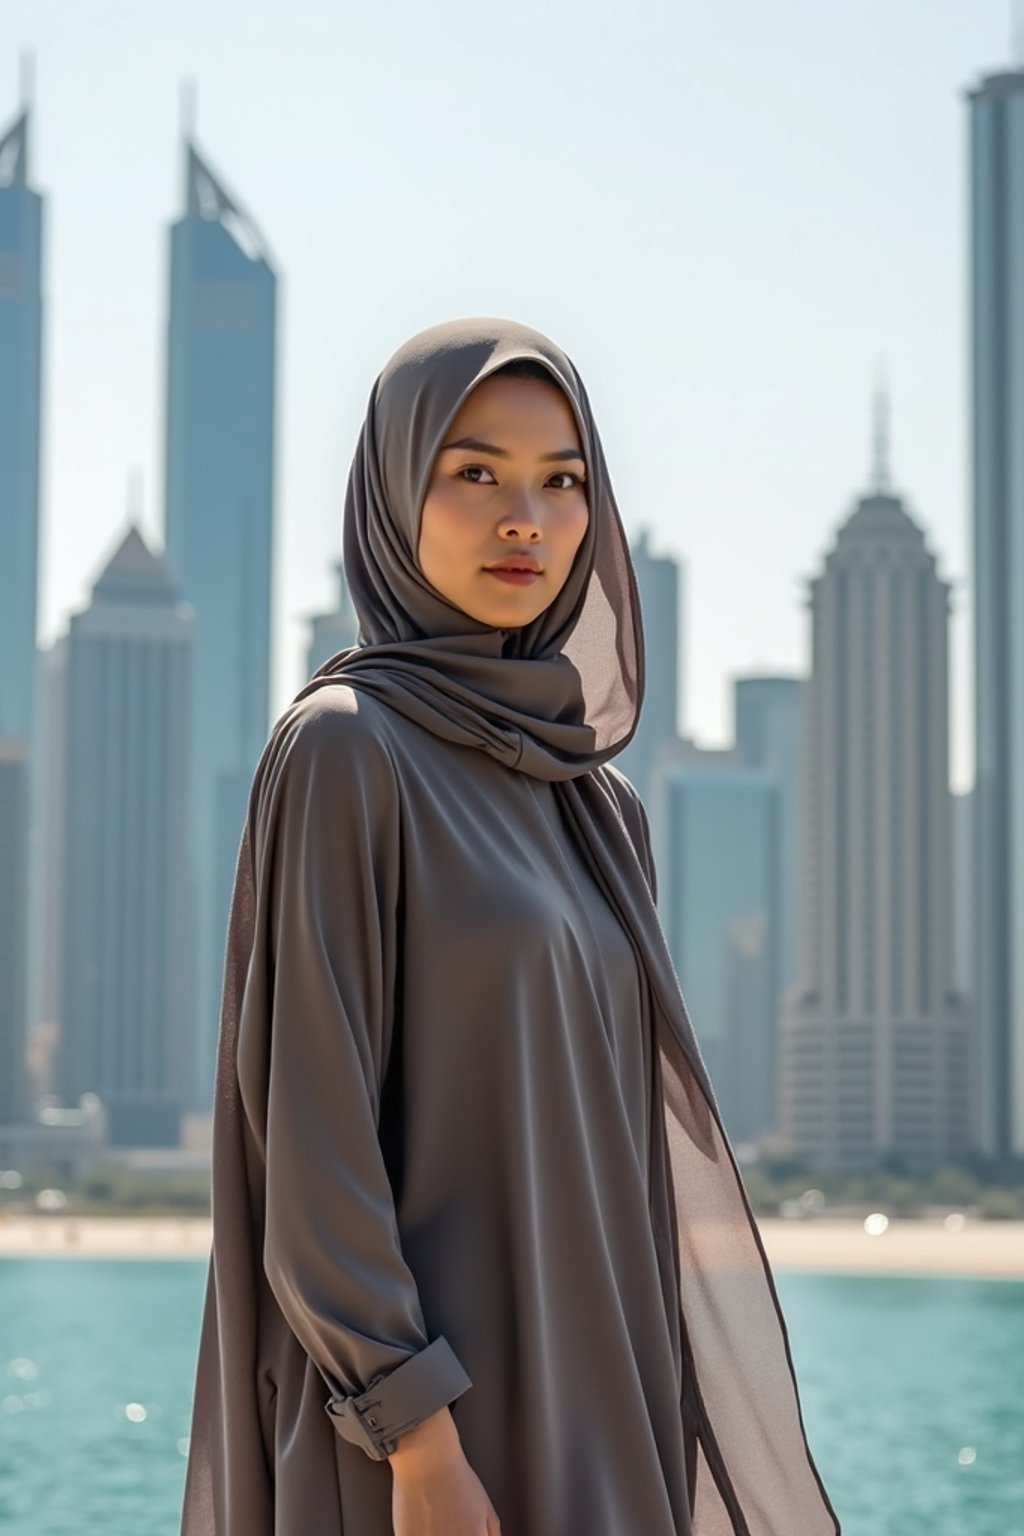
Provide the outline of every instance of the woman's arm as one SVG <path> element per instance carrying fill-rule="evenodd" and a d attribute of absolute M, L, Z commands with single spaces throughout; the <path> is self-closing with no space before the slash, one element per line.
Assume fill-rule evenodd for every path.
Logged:
<path fill-rule="evenodd" d="M 246 989 L 239 1029 L 238 1072 L 247 1115 L 265 1164 L 264 1264 L 270 1286 L 289 1325 L 323 1376 L 331 1395 L 324 1403 L 339 1433 L 379 1460 L 396 1447 L 398 1438 L 444 1408 L 472 1384 L 446 1338 L 428 1335 L 415 1280 L 402 1254 L 392 1192 L 378 1135 L 381 1090 L 392 1034 L 399 864 L 397 784 L 387 749 L 351 690 L 332 689 L 313 696 L 281 730 L 280 745 L 261 775 L 254 836 L 257 903 L 264 903 L 251 965 L 261 967 L 258 986 Z"/>

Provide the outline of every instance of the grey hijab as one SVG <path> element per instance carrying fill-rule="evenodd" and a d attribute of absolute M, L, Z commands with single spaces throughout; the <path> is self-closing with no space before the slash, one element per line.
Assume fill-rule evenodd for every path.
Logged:
<path fill-rule="evenodd" d="M 659 1148 L 675 1217 L 671 1240 L 679 1290 L 685 1377 L 681 1410 L 686 1432 L 696 1536 L 831 1536 L 841 1530 L 806 1441 L 786 1327 L 766 1255 L 664 937 L 647 875 L 604 766 L 633 737 L 645 690 L 643 633 L 635 574 L 586 391 L 572 362 L 551 340 L 527 327 L 500 319 L 478 318 L 438 325 L 414 337 L 395 353 L 373 385 L 349 478 L 344 521 L 344 568 L 360 622 L 359 643 L 332 656 L 296 697 L 341 681 L 373 695 L 446 740 L 477 747 L 513 769 L 556 782 L 572 833 L 635 946 L 648 987 L 656 1026 L 664 1121 Z M 451 421 L 475 385 L 508 362 L 530 358 L 544 365 L 563 390 L 576 416 L 586 463 L 591 518 L 570 575 L 554 602 L 530 624 L 510 631 L 488 627 L 451 604 L 426 579 L 416 563 L 419 514 L 437 450 Z"/>
<path fill-rule="evenodd" d="M 508 765 L 547 779 L 572 778 L 602 763 L 624 747 L 635 730 L 644 687 L 642 628 L 634 572 L 585 390 L 570 360 L 540 333 L 504 321 L 468 320 L 437 326 L 413 338 L 395 354 L 373 386 L 348 483 L 344 529 L 345 572 L 360 622 L 360 646 L 332 658 L 318 676 L 343 677 L 377 694 L 448 739 L 478 745 Z M 592 515 L 568 579 L 555 599 L 532 623 L 512 630 L 494 630 L 453 605 L 427 581 L 417 562 L 419 517 L 435 457 L 449 424 L 473 388 L 505 363 L 531 357 L 549 370 L 574 409 L 587 466 Z"/>

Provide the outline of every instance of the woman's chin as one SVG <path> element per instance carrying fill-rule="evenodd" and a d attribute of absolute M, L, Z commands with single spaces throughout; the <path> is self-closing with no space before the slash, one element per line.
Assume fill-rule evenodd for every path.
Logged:
<path fill-rule="evenodd" d="M 461 601 L 450 597 L 465 612 L 475 619 L 494 628 L 508 629 L 520 627 L 529 623 L 547 608 L 550 597 L 542 601 L 534 591 L 528 597 L 524 594 L 509 594 L 508 599 L 500 602 L 487 601 L 482 599 Z"/>

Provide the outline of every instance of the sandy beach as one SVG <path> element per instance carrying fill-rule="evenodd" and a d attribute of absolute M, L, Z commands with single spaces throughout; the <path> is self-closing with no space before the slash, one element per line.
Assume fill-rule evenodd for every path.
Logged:
<path fill-rule="evenodd" d="M 759 1226 L 773 1269 L 847 1273 L 954 1275 L 1024 1280 L 1024 1221 L 965 1220 L 962 1226 L 947 1227 L 943 1220 L 892 1218 L 885 1232 L 870 1236 L 861 1220 L 820 1218 L 809 1220 L 760 1219 Z"/>
<path fill-rule="evenodd" d="M 870 1236 L 861 1220 L 822 1217 L 804 1221 L 763 1217 L 758 1224 L 773 1270 L 848 1273 L 918 1274 L 1024 1279 L 1024 1221 L 986 1221 L 963 1219 L 963 1223 L 892 1218 L 884 1232 Z M 212 1226 L 207 1218 L 9 1215 L 0 1216 L 0 1258 L 58 1257 L 194 1259 L 208 1256 Z"/>

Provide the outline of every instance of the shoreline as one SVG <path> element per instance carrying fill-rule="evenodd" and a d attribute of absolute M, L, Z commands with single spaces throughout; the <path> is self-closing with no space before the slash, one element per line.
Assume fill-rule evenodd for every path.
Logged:
<path fill-rule="evenodd" d="M 862 1219 L 821 1217 L 802 1220 L 762 1217 L 757 1224 L 773 1271 L 851 1274 L 895 1274 L 1024 1280 L 1024 1221 L 965 1220 L 951 1231 L 941 1219 L 891 1218 L 887 1230 L 876 1236 L 866 1233 Z M 205 1259 L 209 1256 L 212 1227 L 209 1217 L 84 1216 L 32 1214 L 0 1216 L 0 1258 L 38 1258 Z"/>

